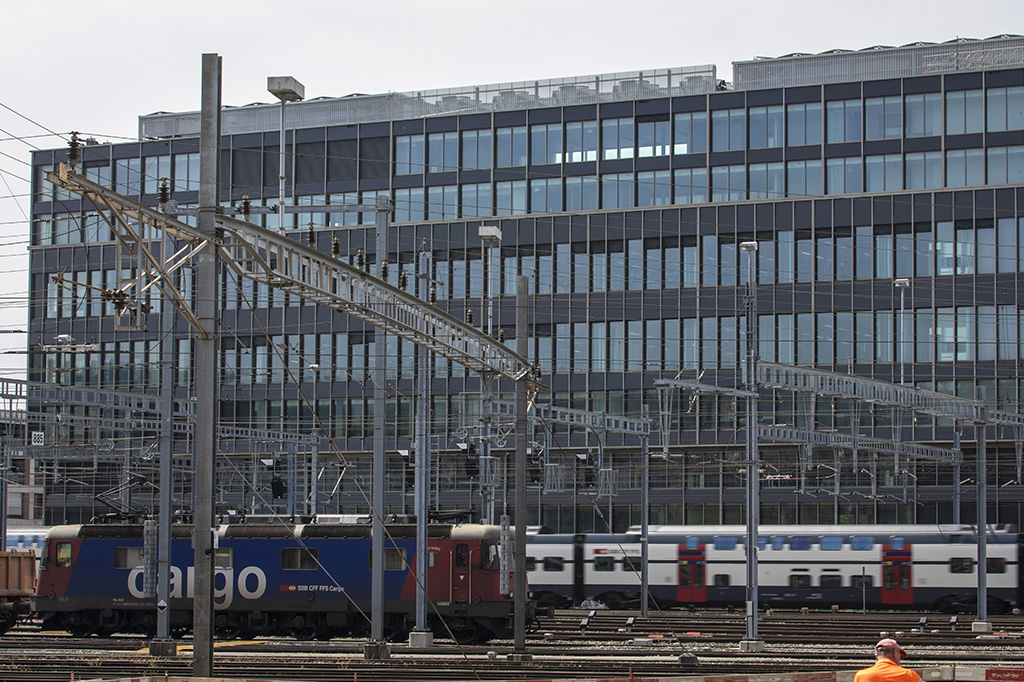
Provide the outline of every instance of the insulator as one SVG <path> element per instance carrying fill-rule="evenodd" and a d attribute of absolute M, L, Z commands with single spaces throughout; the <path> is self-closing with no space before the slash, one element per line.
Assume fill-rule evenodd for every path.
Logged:
<path fill-rule="evenodd" d="M 499 328 L 498 331 L 497 338 L 498 342 L 503 343 L 505 342 L 505 332 L 504 328 Z"/>
<path fill-rule="evenodd" d="M 240 207 L 240 212 L 244 219 L 248 220 L 251 214 L 251 204 L 248 193 L 243 193 L 241 202 Z"/>
<path fill-rule="evenodd" d="M 341 247 L 340 246 L 340 241 L 337 235 L 334 235 L 332 241 L 332 255 L 337 258 L 340 254 Z"/>
<path fill-rule="evenodd" d="M 399 272 L 399 285 L 398 283 L 399 288 L 405 290 L 407 287 L 408 282 L 408 278 L 407 271 L 401 269 Z"/>
<path fill-rule="evenodd" d="M 383 259 L 381 265 L 381 271 L 380 280 L 387 280 L 389 272 L 388 263 L 387 259 Z"/>
<path fill-rule="evenodd" d="M 473 325 L 474 323 L 474 317 L 473 310 L 471 309 L 467 309 L 466 316 L 466 320 L 468 324 Z"/>
<path fill-rule="evenodd" d="M 166 178 L 159 178 L 158 198 L 159 204 L 167 204 L 170 200 L 170 191 L 169 180 Z"/>
<path fill-rule="evenodd" d="M 67 153 L 67 160 L 70 167 L 74 168 L 80 160 L 80 144 L 77 131 L 72 131 Z"/>
<path fill-rule="evenodd" d="M 311 220 L 308 230 L 307 237 L 308 243 L 311 247 L 316 245 L 316 234 L 314 226 Z"/>
<path fill-rule="evenodd" d="M 356 256 L 356 267 L 361 270 L 365 269 L 365 256 L 362 248 L 358 248 Z"/>
<path fill-rule="evenodd" d="M 429 291 L 429 302 L 432 304 L 436 304 L 437 300 L 437 288 L 435 284 L 431 284 Z"/>

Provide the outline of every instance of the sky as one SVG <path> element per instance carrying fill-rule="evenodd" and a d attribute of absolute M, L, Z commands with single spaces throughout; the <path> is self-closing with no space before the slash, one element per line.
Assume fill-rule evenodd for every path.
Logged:
<path fill-rule="evenodd" d="M 794 53 L 988 37 L 1001 34 L 1024 34 L 1024 3 L 1019 0 L 858 1 L 802 0 L 695 2 L 688 0 L 514 0 L 507 2 L 456 0 L 185 0 L 153 5 L 130 0 L 53 1 L 6 3 L 0 48 L 4 76 L 0 94 L 0 379 L 25 377 L 28 307 L 29 161 L 32 148 L 63 148 L 72 129 L 102 141 L 127 141 L 138 136 L 138 116 L 159 111 L 198 111 L 202 53 L 222 55 L 222 103 L 235 106 L 276 100 L 266 90 L 267 76 L 290 75 L 304 83 L 306 98 L 420 90 L 704 64 L 717 64 L 719 79 L 732 80 L 731 62 Z"/>

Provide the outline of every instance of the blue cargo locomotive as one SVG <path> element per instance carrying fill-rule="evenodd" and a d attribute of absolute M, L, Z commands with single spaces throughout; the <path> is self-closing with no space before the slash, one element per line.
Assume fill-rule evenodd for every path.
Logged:
<path fill-rule="evenodd" d="M 288 635 L 302 640 L 368 635 L 371 604 L 371 527 L 367 524 L 289 524 L 244 523 L 219 526 L 215 554 L 215 633 L 224 638 L 263 635 Z M 154 595 L 155 551 L 145 545 L 142 524 L 95 524 L 54 527 L 46 538 L 32 610 L 43 619 L 43 629 L 62 629 L 78 636 L 136 632 L 151 635 L 155 632 L 157 603 Z M 430 625 L 436 636 L 471 642 L 511 636 L 514 596 L 500 592 L 499 528 L 495 526 L 430 524 L 427 545 L 427 595 L 431 602 Z M 385 527 L 384 574 L 385 633 L 393 639 L 404 637 L 414 623 L 416 588 L 415 573 L 415 524 L 390 524 Z M 169 606 L 173 633 L 182 634 L 191 629 L 194 566 L 190 524 L 172 527 Z"/>

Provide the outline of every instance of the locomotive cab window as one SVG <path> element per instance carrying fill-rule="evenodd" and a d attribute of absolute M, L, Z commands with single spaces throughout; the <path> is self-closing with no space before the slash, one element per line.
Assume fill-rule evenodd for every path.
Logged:
<path fill-rule="evenodd" d="M 143 552 L 143 548 L 139 547 L 116 547 L 114 550 L 114 567 L 118 569 L 132 569 L 144 565 Z"/>
<path fill-rule="evenodd" d="M 614 570 L 616 561 L 614 557 L 599 556 L 594 558 L 594 570 L 602 572 L 610 571 Z"/>
<path fill-rule="evenodd" d="M 973 573 L 974 561 L 971 557 L 955 557 L 950 559 L 950 573 L 959 574 L 969 574 Z"/>
<path fill-rule="evenodd" d="M 70 542 L 59 542 L 55 548 L 55 563 L 58 568 L 67 568 L 72 566 L 72 546 Z"/>
<path fill-rule="evenodd" d="M 560 557 L 545 557 L 543 560 L 543 570 L 551 572 L 560 572 L 564 570 L 564 560 Z"/>
<path fill-rule="evenodd" d="M 484 541 L 481 547 L 481 570 L 498 570 L 500 566 L 498 545 L 494 542 L 490 541 Z"/>
<path fill-rule="evenodd" d="M 438 551 L 428 551 L 428 568 L 432 568 L 438 565 Z"/>
<path fill-rule="evenodd" d="M 319 548 L 289 547 L 282 549 L 281 556 L 281 567 L 285 570 L 315 570 L 319 568 Z"/>

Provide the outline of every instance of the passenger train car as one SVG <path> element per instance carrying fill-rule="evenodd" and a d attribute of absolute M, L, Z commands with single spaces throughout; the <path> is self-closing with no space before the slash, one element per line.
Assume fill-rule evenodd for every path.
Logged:
<path fill-rule="evenodd" d="M 286 524 L 244 523 L 218 526 L 215 556 L 215 632 L 221 637 L 288 635 L 301 639 L 368 635 L 371 604 L 370 524 Z M 155 550 L 145 544 L 140 524 L 98 524 L 54 527 L 46 540 L 32 610 L 43 619 L 43 629 L 64 629 L 77 636 L 138 632 L 151 635 L 155 632 L 156 602 L 148 576 L 155 575 Z M 512 635 L 513 595 L 500 592 L 498 526 L 431 524 L 428 535 L 428 597 L 436 609 L 430 609 L 430 625 L 436 636 L 471 642 Z M 392 638 L 404 637 L 414 623 L 416 593 L 415 570 L 415 524 L 387 524 L 384 574 L 385 632 Z M 175 525 L 172 530 L 170 605 L 173 634 L 183 634 L 191 629 L 193 579 L 192 525 Z"/>
<path fill-rule="evenodd" d="M 945 611 L 974 610 L 977 598 L 977 534 L 974 526 L 961 525 L 823 526 L 760 526 L 758 545 L 758 591 L 760 607 L 859 607 L 890 609 L 921 609 Z M 578 605 L 586 599 L 597 600 L 612 608 L 640 603 L 640 528 L 632 527 L 624 534 L 533 534 L 528 538 L 527 561 L 528 579 L 535 598 L 540 606 Z M 745 527 L 741 526 L 650 526 L 648 530 L 648 598 L 662 607 L 743 605 L 746 599 Z M 1021 603 L 1021 575 L 1019 564 L 1021 538 L 1013 527 L 990 525 L 987 535 L 987 588 L 989 613 L 1000 614 Z"/>

